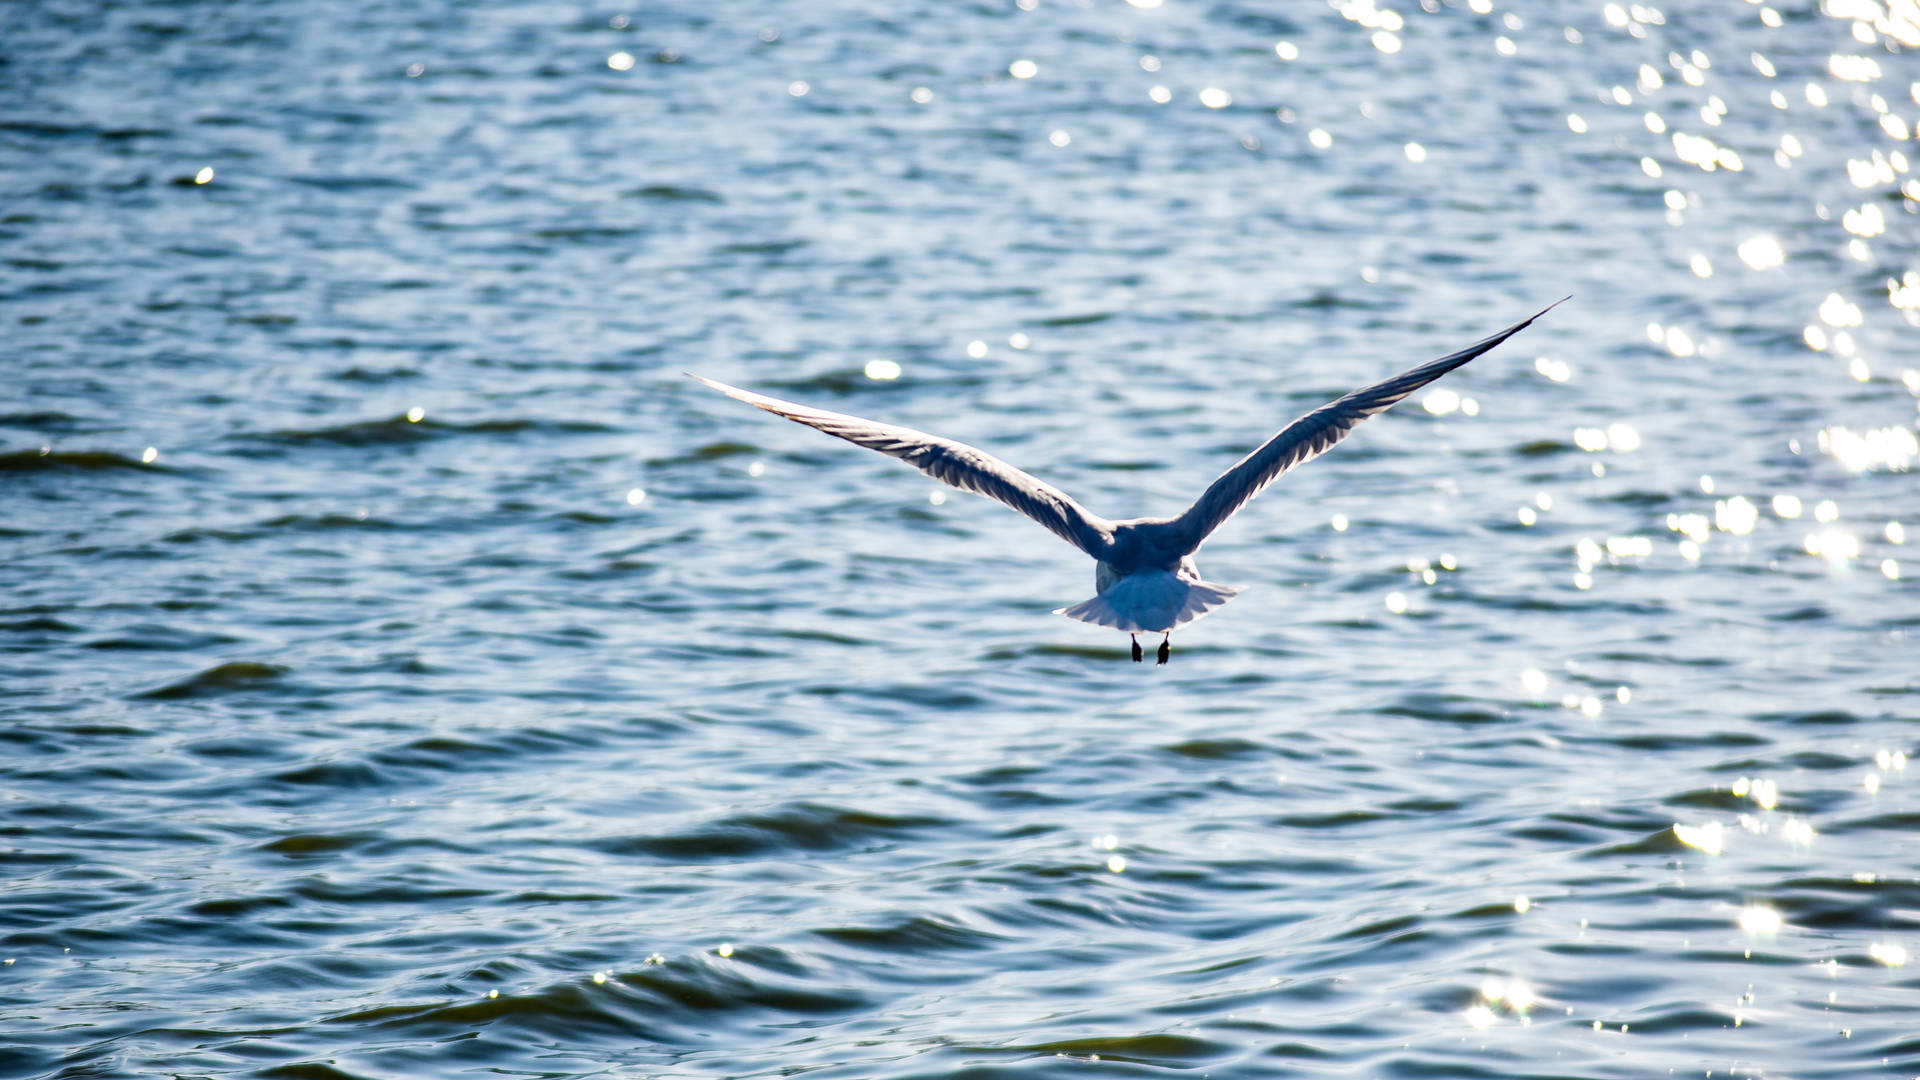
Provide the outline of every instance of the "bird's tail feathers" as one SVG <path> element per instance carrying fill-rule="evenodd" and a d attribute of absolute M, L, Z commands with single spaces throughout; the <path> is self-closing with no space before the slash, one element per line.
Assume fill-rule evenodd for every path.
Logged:
<path fill-rule="evenodd" d="M 1086 623 L 1132 633 L 1157 633 L 1170 632 L 1198 619 L 1226 603 L 1244 588 L 1197 580 L 1184 580 L 1170 573 L 1139 575 L 1125 578 L 1097 596 L 1054 612 Z"/>

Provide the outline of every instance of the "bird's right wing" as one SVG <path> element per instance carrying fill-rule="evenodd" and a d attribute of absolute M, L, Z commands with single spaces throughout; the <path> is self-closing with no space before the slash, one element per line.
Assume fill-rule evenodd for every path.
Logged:
<path fill-rule="evenodd" d="M 1325 452 L 1349 434 L 1360 422 L 1391 407 L 1411 393 L 1502 343 L 1564 299 L 1513 325 L 1445 357 L 1439 358 L 1383 381 L 1348 394 L 1297 419 L 1218 478 L 1174 524 L 1184 542 L 1193 549 L 1240 508 L 1284 472 Z"/>
<path fill-rule="evenodd" d="M 689 373 L 690 377 L 730 397 L 861 446 L 898 458 L 947 484 L 997 500 L 1032 519 L 1095 558 L 1100 558 L 1112 535 L 1112 523 L 1086 510 L 1058 489 L 974 447 L 907 428 L 802 405 L 752 392 Z"/>

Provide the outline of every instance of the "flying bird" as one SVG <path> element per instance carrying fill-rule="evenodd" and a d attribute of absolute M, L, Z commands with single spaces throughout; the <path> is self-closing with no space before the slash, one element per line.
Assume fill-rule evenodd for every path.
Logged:
<path fill-rule="evenodd" d="M 1227 603 L 1243 589 L 1202 580 L 1192 557 L 1210 534 L 1282 473 L 1329 450 L 1363 420 L 1384 411 L 1423 386 L 1478 357 L 1526 327 L 1562 301 L 1458 351 L 1346 395 L 1300 417 L 1218 477 L 1185 512 L 1175 517 L 1110 520 L 1087 510 L 1059 489 L 975 447 L 912 429 L 789 402 L 688 373 L 712 389 L 766 411 L 904 461 L 946 484 L 992 498 L 1029 517 L 1096 560 L 1096 596 L 1053 613 L 1130 634 L 1133 661 L 1144 660 L 1138 634 L 1163 633 L 1156 655 L 1159 665 L 1169 662 L 1171 632 Z"/>

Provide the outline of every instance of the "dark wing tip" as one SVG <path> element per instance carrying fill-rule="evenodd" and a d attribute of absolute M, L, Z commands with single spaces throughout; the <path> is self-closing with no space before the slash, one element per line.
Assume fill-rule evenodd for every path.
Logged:
<path fill-rule="evenodd" d="M 1534 314 L 1516 324 L 1509 330 L 1498 336 L 1508 336 L 1520 330 L 1528 327 L 1536 320 L 1572 298 L 1571 293 L 1539 310 Z"/>

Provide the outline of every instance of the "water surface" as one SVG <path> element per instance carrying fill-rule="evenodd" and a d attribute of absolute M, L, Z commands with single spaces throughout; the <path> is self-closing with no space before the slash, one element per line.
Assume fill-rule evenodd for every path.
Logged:
<path fill-rule="evenodd" d="M 1914 14 L 1898 5 L 1154 4 L 373 5 L 15 4 L 0 10 L 0 356 L 9 384 L 0 421 L 0 1073 L 7 1076 L 1370 1077 L 1910 1076 L 1919 1071 L 1920 817 L 1906 755 L 1914 750 L 1919 279 Z M 1285 479 L 1212 538 L 1200 566 L 1249 592 L 1178 636 L 1169 667 L 1129 663 L 1124 638 L 1047 614 L 1092 594 L 1088 560 L 1013 513 L 699 388 L 682 370 L 978 442 L 1112 517 L 1173 512 L 1288 419 L 1344 391 L 1454 349 L 1569 293 L 1574 301 Z"/>

